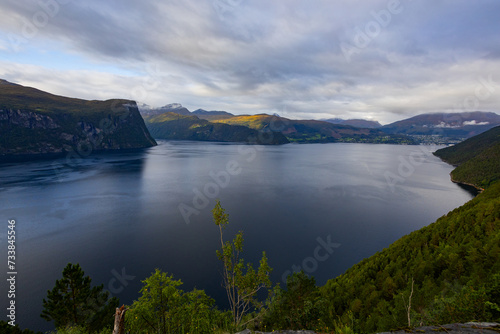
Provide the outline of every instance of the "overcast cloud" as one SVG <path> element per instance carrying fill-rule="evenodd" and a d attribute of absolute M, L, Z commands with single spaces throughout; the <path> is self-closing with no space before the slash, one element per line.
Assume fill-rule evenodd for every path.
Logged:
<path fill-rule="evenodd" d="M 307 0 L 165 0 L 3 0 L 0 4 L 0 78 L 63 95 L 91 99 L 128 98 L 154 106 L 177 102 L 192 110 L 199 108 L 230 111 L 237 114 L 276 113 L 287 117 L 314 119 L 332 117 L 373 119 L 386 123 L 426 112 L 483 110 L 499 112 L 500 98 L 500 0 L 434 0 L 430 1 L 392 0 Z"/>

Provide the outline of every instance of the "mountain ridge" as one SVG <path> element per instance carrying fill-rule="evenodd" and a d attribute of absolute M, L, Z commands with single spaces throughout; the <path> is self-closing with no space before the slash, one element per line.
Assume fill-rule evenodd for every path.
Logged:
<path fill-rule="evenodd" d="M 411 135 L 436 135 L 454 138 L 469 138 L 484 132 L 496 126 L 500 125 L 500 115 L 490 112 L 474 111 L 476 112 L 448 113 L 430 113 L 422 114 L 388 124 L 383 126 L 381 130 L 387 133 L 395 133 Z"/>
<path fill-rule="evenodd" d="M 360 129 L 377 129 L 388 135 L 407 135 L 413 138 L 409 141 L 431 144 L 444 144 L 457 143 L 463 140 L 484 132 L 500 124 L 500 115 L 493 112 L 484 112 L 480 111 L 456 113 L 424 113 L 384 125 L 376 121 L 361 119 L 350 119 L 346 120 L 338 118 L 314 120 L 294 120 L 282 117 L 276 114 L 235 115 L 226 111 L 208 111 L 201 108 L 191 112 L 176 102 L 176 108 L 165 108 L 172 105 L 141 112 L 145 115 L 159 114 L 170 111 L 188 116 L 193 115 L 212 122 L 250 126 L 256 129 L 264 126 L 255 124 L 255 118 L 276 117 L 284 121 L 302 123 L 301 127 L 308 127 L 315 122 L 322 122 L 337 125 L 349 126 Z M 291 142 L 336 142 L 342 136 L 334 135 L 330 136 L 328 132 L 322 134 L 317 128 L 320 123 L 315 123 L 316 130 L 308 129 L 309 134 L 304 134 L 300 136 L 295 136 L 284 133 Z M 355 142 L 366 142 L 362 140 L 350 138 Z M 323 125 L 324 129 L 331 128 L 327 125 Z M 298 131 L 289 129 L 290 133 Z M 442 139 L 436 141 L 436 136 Z M 375 140 L 374 142 L 384 142 Z"/>
<path fill-rule="evenodd" d="M 293 120 L 275 115 L 262 114 L 250 115 L 234 115 L 225 111 L 208 111 L 201 109 L 191 112 L 179 104 L 175 104 L 175 108 L 164 108 L 145 110 L 141 112 L 145 118 L 146 124 L 154 136 L 162 135 L 157 139 L 181 139 L 208 140 L 217 131 L 223 129 L 218 125 L 211 125 L 210 136 L 205 130 L 205 135 L 194 134 L 189 127 L 182 131 L 181 127 L 177 127 L 173 123 L 175 120 L 167 116 L 169 122 L 164 124 L 165 129 L 160 130 L 158 124 L 152 126 L 152 123 L 157 123 L 158 119 L 154 122 L 151 116 L 157 116 L 169 113 L 175 113 L 183 116 L 192 117 L 207 121 L 213 124 L 224 124 L 228 126 L 242 126 L 257 131 L 283 135 L 286 139 L 277 138 L 280 144 L 289 142 L 302 143 L 318 143 L 345 142 L 368 143 L 417 144 L 409 137 L 391 134 L 386 134 L 375 128 L 360 128 L 345 124 L 337 124 L 316 120 Z M 167 128 L 172 129 L 176 127 L 177 136 L 168 133 Z M 221 141 L 220 136 L 216 135 L 217 141 Z M 182 119 L 184 123 L 187 119 Z"/>
<path fill-rule="evenodd" d="M 53 155 L 58 156 L 73 152 L 81 156 L 87 156 L 89 152 L 144 148 L 157 145 L 149 133 L 140 114 L 135 101 L 119 99 L 115 99 L 103 101 L 78 99 L 55 95 L 34 88 L 10 83 L 4 79 L 1 83 L 0 96 L 0 130 L 2 134 L 0 142 L 0 161 L 8 161 L 19 158 L 26 159 Z"/>
<path fill-rule="evenodd" d="M 348 119 L 346 120 L 338 118 L 334 118 L 332 119 L 321 119 L 321 121 L 330 122 L 328 123 L 337 124 L 343 124 L 352 126 L 360 128 L 380 128 L 383 126 L 377 121 L 368 120 L 362 119 Z"/>
<path fill-rule="evenodd" d="M 491 184 L 500 180 L 500 126 L 498 126 L 478 135 L 456 145 L 438 150 L 434 154 L 450 164 L 457 166 L 450 174 L 453 182 L 474 186 L 480 190 L 483 190 Z"/>
<path fill-rule="evenodd" d="M 158 139 L 177 140 L 211 141 L 216 142 L 236 142 L 253 144 L 276 145 L 289 143 L 285 136 L 278 132 L 267 131 L 267 132 L 260 131 L 239 125 L 233 125 L 218 123 L 214 123 L 201 119 L 194 115 L 183 115 L 173 112 L 168 112 L 157 115 L 151 116 L 144 116 L 146 125 L 153 136 Z"/>

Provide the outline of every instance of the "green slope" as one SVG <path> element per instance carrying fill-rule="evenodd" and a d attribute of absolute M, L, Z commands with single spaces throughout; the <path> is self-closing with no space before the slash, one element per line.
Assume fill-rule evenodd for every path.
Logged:
<path fill-rule="evenodd" d="M 258 130 L 269 129 L 273 131 L 278 131 L 287 137 L 289 141 L 301 143 L 351 142 L 362 143 L 412 144 L 415 144 L 414 140 L 404 135 L 397 135 L 387 134 L 377 129 L 357 128 L 349 125 L 333 124 L 328 122 L 312 120 L 293 120 L 277 116 L 264 114 L 259 115 L 224 117 L 217 119 L 213 117 L 212 122 L 217 122 L 226 124 L 246 126 Z"/>
<path fill-rule="evenodd" d="M 414 281 L 414 290 L 412 298 L 412 317 L 416 323 L 434 324 L 446 322 L 481 320 L 495 320 L 488 317 L 484 304 L 473 310 L 463 310 L 464 318 L 459 319 L 460 312 L 455 312 L 456 319 L 439 310 L 440 304 L 434 301 L 444 296 L 454 300 L 464 287 L 478 292 L 488 287 L 494 280 L 494 275 L 500 273 L 500 184 L 496 184 L 473 200 L 459 208 L 454 210 L 434 223 L 398 240 L 389 247 L 354 266 L 341 276 L 328 282 L 322 289 L 323 294 L 330 300 L 329 311 L 346 321 L 353 315 L 359 323 L 359 330 L 366 332 L 382 331 L 407 325 L 407 314 L 405 306 L 409 299 L 412 277 Z M 498 305 L 500 300 L 490 300 Z"/>
<path fill-rule="evenodd" d="M 400 239 L 382 251 L 352 267 L 344 274 L 327 282 L 321 289 L 322 294 L 328 301 L 328 313 L 332 319 L 336 319 L 355 327 L 359 332 L 374 332 L 408 326 L 408 307 L 411 295 L 410 321 L 412 325 L 427 324 L 441 324 L 453 322 L 482 321 L 500 321 L 500 182 L 495 182 L 500 171 L 499 146 L 496 142 L 497 128 L 490 132 L 467 140 L 462 145 L 436 152 L 438 156 L 446 156 L 449 160 L 463 163 L 455 171 L 456 175 L 468 183 L 485 186 L 485 191 L 469 202 L 445 215 L 434 223 Z"/>
<path fill-rule="evenodd" d="M 436 151 L 435 155 L 447 162 L 458 166 L 451 174 L 452 180 L 455 182 L 474 185 L 479 188 L 483 188 L 487 187 L 491 184 L 500 180 L 500 127 L 496 127 L 484 133 L 451 147 L 446 148 Z"/>
<path fill-rule="evenodd" d="M 480 153 L 490 148 L 495 144 L 500 143 L 500 126 L 471 138 L 453 146 L 441 149 L 435 152 L 435 155 L 447 162 L 454 165 L 459 165 L 475 157 Z"/>
<path fill-rule="evenodd" d="M 32 88 L 0 81 L 0 157 L 5 160 L 17 156 L 36 156 L 44 154 L 61 154 L 72 151 L 86 153 L 93 151 L 111 150 L 150 147 L 156 144 L 147 129 L 134 101 L 124 100 L 90 101 L 57 96 Z"/>
<path fill-rule="evenodd" d="M 154 138 L 161 139 L 189 140 L 202 141 L 231 142 L 240 142 L 260 144 L 268 144 L 272 145 L 289 143 L 286 137 L 277 132 L 266 132 L 258 131 L 242 125 L 233 125 L 218 123 L 213 123 L 199 118 L 195 116 L 188 116 L 180 115 L 172 112 L 168 112 L 155 116 L 145 116 L 146 125 Z"/>

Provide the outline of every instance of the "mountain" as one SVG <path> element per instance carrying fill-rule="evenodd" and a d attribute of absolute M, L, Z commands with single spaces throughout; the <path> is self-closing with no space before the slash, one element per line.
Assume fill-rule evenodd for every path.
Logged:
<path fill-rule="evenodd" d="M 436 135 L 444 137 L 457 138 L 469 138 L 484 132 L 496 126 L 500 125 L 500 115 L 490 112 L 481 112 L 450 113 L 444 113 L 422 114 L 386 125 L 381 128 L 384 132 L 393 134 L 422 135 Z"/>
<path fill-rule="evenodd" d="M 172 112 L 167 112 L 159 115 L 151 116 L 145 116 L 146 125 L 153 136 L 158 139 L 192 140 L 199 141 L 234 142 L 242 142 L 256 144 L 268 144 L 272 145 L 283 144 L 290 142 L 280 133 L 268 132 L 264 133 L 244 126 L 224 124 L 220 123 L 213 123 L 195 116 L 188 116 L 182 115 Z"/>
<path fill-rule="evenodd" d="M 0 79 L 0 160 L 9 160 L 21 158 L 32 158 L 44 155 L 60 155 L 71 152 L 75 152 L 80 156 L 85 156 L 94 151 L 102 151 L 150 147 L 157 144 L 149 133 L 134 101 L 117 99 L 104 101 L 90 101 L 58 96 L 32 88 L 11 83 Z"/>
<path fill-rule="evenodd" d="M 477 137 L 471 138 L 459 145 L 438 151 L 436 155 L 462 164 L 451 174 L 466 166 L 469 172 L 463 180 L 477 186 L 482 185 L 486 189 L 472 200 L 442 217 L 432 224 L 401 238 L 385 249 L 357 264 L 340 276 L 327 282 L 321 289 L 322 295 L 327 301 L 328 314 L 333 314 L 338 321 L 350 324 L 355 332 L 370 333 L 411 326 L 415 324 L 428 325 L 473 321 L 500 321 L 500 183 L 497 178 L 500 171 L 498 137 L 498 127 Z M 488 168 L 482 168 L 483 163 L 487 163 Z"/>
<path fill-rule="evenodd" d="M 173 112 L 178 114 L 187 116 L 192 114 L 189 110 L 178 103 L 172 103 L 159 108 L 151 108 L 146 105 L 143 109 L 142 107 L 140 111 L 143 116 L 153 116 L 158 115 L 169 112 Z"/>
<path fill-rule="evenodd" d="M 192 114 L 197 116 L 198 118 L 203 119 L 210 121 L 220 119 L 225 119 L 234 117 L 234 115 L 230 113 L 223 111 L 207 111 L 202 109 L 198 109 L 194 111 L 193 110 Z"/>
<path fill-rule="evenodd" d="M 233 114 L 223 111 L 207 111 L 203 109 L 198 109 L 194 111 L 191 113 L 198 116 L 206 115 L 213 116 L 234 116 Z"/>
<path fill-rule="evenodd" d="M 335 118 L 333 119 L 323 119 L 322 121 L 328 122 L 334 124 L 341 124 L 348 125 L 359 128 L 379 128 L 383 126 L 377 121 L 372 121 L 361 119 L 354 119 L 344 120 L 339 118 Z"/>
<path fill-rule="evenodd" d="M 179 104 L 175 104 L 156 109 L 152 109 L 140 111 L 146 120 L 146 124 L 155 138 L 162 139 L 178 139 L 246 142 L 247 131 L 240 128 L 236 130 L 221 126 L 220 124 L 243 127 L 270 133 L 281 133 L 282 135 L 273 134 L 276 138 L 271 142 L 281 144 L 286 142 L 309 143 L 344 142 L 374 143 L 411 144 L 417 143 L 412 139 L 403 135 L 397 135 L 387 134 L 377 129 L 361 128 L 340 124 L 333 124 L 328 122 L 308 120 L 292 120 L 275 115 L 269 115 L 265 114 L 236 116 L 224 111 L 208 111 L 201 109 L 191 112 Z M 164 115 L 170 113 L 174 113 L 189 118 L 176 118 L 169 114 L 163 118 L 150 118 L 156 116 Z M 201 119 L 213 123 L 208 131 L 209 124 L 203 123 L 204 129 L 199 128 Z M 225 134 L 231 133 L 230 138 L 224 138 L 216 132 L 223 130 Z M 176 126 L 175 122 L 181 122 Z M 194 125 L 196 123 L 196 132 Z"/>
<path fill-rule="evenodd" d="M 268 129 L 274 131 L 278 131 L 285 135 L 290 142 L 305 143 L 347 142 L 368 143 L 414 144 L 415 140 L 403 135 L 389 135 L 377 129 L 360 128 L 356 128 L 352 126 L 340 124 L 333 124 L 328 122 L 312 120 L 293 120 L 275 115 L 260 114 L 258 115 L 251 115 L 237 116 L 226 118 L 212 119 L 212 122 L 216 122 L 234 125 L 240 125 L 249 127 L 253 129 L 260 130 Z"/>
<path fill-rule="evenodd" d="M 500 180 L 500 126 L 489 130 L 477 136 L 471 138 L 454 146 L 438 150 L 434 154 L 449 163 L 458 166 L 451 174 L 452 180 L 455 182 L 472 185 L 482 189 L 499 180 Z"/>
<path fill-rule="evenodd" d="M 209 120 L 216 118 L 216 119 L 232 117 L 235 115 L 224 111 L 209 111 L 202 109 L 198 109 L 192 112 L 191 112 L 180 104 L 174 103 L 158 108 L 152 108 L 146 105 L 142 108 L 140 108 L 140 111 L 143 116 L 152 116 L 159 115 L 164 113 L 171 112 L 181 115 L 186 116 L 195 116 L 201 119 Z"/>

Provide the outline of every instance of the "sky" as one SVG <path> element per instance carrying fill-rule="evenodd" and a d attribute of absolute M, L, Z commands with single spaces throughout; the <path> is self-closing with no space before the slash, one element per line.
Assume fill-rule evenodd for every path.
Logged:
<path fill-rule="evenodd" d="M 494 0 L 210 0 L 1 0 L 0 5 L 0 78 L 60 95 L 88 99 L 125 98 L 155 107 L 178 102 L 189 109 L 223 110 L 237 114 L 275 113 L 292 119 L 361 118 L 379 121 L 385 124 L 423 113 L 434 112 L 465 112 L 478 110 L 500 112 L 500 1 Z"/>

